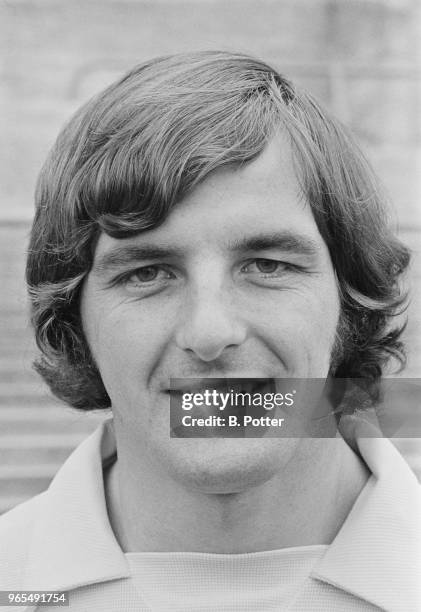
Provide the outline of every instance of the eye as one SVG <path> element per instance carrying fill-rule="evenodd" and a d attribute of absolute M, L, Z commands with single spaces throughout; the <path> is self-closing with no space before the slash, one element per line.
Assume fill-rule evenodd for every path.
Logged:
<path fill-rule="evenodd" d="M 257 268 L 260 272 L 269 274 L 273 273 L 278 270 L 279 266 L 280 266 L 280 262 L 274 260 L 266 259 L 258 259 L 255 263 Z"/>
<path fill-rule="evenodd" d="M 158 276 L 159 272 L 162 272 L 158 266 L 149 265 L 151 266 L 146 266 L 138 269 L 131 274 L 130 278 L 136 281 L 145 282 L 150 282 L 156 280 Z"/>
<path fill-rule="evenodd" d="M 294 266 L 285 262 L 269 259 L 260 258 L 254 260 L 250 262 L 245 266 L 242 271 L 251 273 L 256 272 L 266 275 L 273 275 L 277 273 L 281 273 L 286 271 L 292 269 Z"/>
<path fill-rule="evenodd" d="M 149 265 L 138 268 L 122 277 L 122 281 L 130 285 L 144 285 L 169 279 L 174 277 L 170 270 L 161 265 Z"/>

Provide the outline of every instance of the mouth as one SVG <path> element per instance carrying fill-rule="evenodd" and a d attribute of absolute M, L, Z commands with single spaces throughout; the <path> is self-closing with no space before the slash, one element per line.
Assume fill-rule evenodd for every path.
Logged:
<path fill-rule="evenodd" d="M 172 379 L 170 387 L 165 391 L 170 397 L 171 430 L 176 433 L 175 437 L 243 437 L 247 435 L 246 427 L 247 419 L 252 417 L 256 420 L 261 417 L 267 417 L 268 410 L 274 408 L 274 405 L 268 406 L 269 400 L 276 392 L 275 378 L 228 377 L 224 378 Z M 255 428 L 253 437 L 259 437 L 265 433 L 267 426 L 263 426 L 258 432 Z M 191 428 L 190 423 L 196 424 Z"/>
<path fill-rule="evenodd" d="M 266 415 L 265 399 L 272 396 L 276 393 L 275 378 L 228 378 L 186 379 L 171 379 L 171 387 L 167 391 L 170 398 L 170 405 L 174 408 L 182 406 L 182 410 L 192 410 L 192 414 L 202 417 L 222 415 L 226 417 L 230 415 L 236 416 L 242 421 L 245 414 L 253 414 L 257 416 Z"/>

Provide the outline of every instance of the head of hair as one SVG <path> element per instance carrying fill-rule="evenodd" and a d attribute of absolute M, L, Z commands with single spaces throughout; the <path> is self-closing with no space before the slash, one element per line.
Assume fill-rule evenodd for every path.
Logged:
<path fill-rule="evenodd" d="M 33 326 L 41 356 L 34 365 L 55 395 L 74 407 L 86 410 L 110 407 L 110 400 L 84 337 L 79 308 L 80 289 L 91 268 L 98 238 L 102 231 L 117 239 L 132 236 L 161 225 L 180 200 L 216 169 L 229 165 L 244 164 L 256 158 L 278 131 L 284 132 L 291 144 L 298 179 L 329 252 L 337 278 L 341 302 L 341 313 L 331 375 L 341 378 L 362 378 L 374 385 L 392 357 L 404 364 L 404 352 L 400 337 L 402 328 L 393 324 L 393 318 L 406 302 L 400 279 L 409 262 L 409 251 L 395 238 L 388 225 L 383 196 L 367 162 L 346 129 L 306 93 L 300 90 L 266 63 L 245 55 L 211 51 L 162 57 L 139 65 L 83 106 L 62 130 L 40 173 L 36 191 L 36 212 L 31 234 L 27 264 L 27 274 Z"/>

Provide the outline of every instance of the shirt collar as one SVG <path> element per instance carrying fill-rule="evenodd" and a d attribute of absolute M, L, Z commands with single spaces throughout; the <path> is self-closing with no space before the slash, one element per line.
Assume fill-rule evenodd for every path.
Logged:
<path fill-rule="evenodd" d="M 324 556 L 315 567 L 311 576 L 348 592 L 390 612 L 406 612 L 410 610 L 421 610 L 421 493 L 418 481 L 406 462 L 391 442 L 386 438 L 370 437 L 357 439 L 359 452 L 373 474 L 358 498 L 339 532 Z"/>
<path fill-rule="evenodd" d="M 36 584 L 38 590 L 68 590 L 82 586 L 129 576 L 130 572 L 125 556 L 116 539 L 108 518 L 104 489 L 103 465 L 116 451 L 111 418 L 101 424 L 72 454 L 57 473 L 46 493 L 44 503 L 37 519 L 32 540 L 26 584 Z"/>
<path fill-rule="evenodd" d="M 370 478 L 336 537 L 321 560 L 316 565 L 310 577 L 327 583 L 391 612 L 406 612 L 416 608 L 413 602 L 421 602 L 420 584 L 421 568 L 421 497 L 420 488 L 415 476 L 399 453 L 389 440 L 380 438 L 361 438 L 357 441 L 360 454 L 373 474 Z M 108 419 L 78 447 L 58 472 L 45 496 L 45 501 L 34 530 L 28 562 L 26 584 L 36 584 L 39 590 L 69 590 L 77 587 L 131 576 L 128 564 L 111 528 L 107 512 L 104 490 L 103 465 L 116 451 L 112 419 Z"/>

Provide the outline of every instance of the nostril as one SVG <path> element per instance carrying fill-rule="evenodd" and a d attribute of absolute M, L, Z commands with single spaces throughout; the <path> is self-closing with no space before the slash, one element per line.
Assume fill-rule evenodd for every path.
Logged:
<path fill-rule="evenodd" d="M 232 349 L 238 347 L 244 340 L 247 335 L 232 328 L 222 330 L 220 329 L 209 330 L 201 329 L 191 329 L 182 331 L 178 334 L 177 341 L 178 346 L 184 350 L 193 351 L 202 361 L 212 361 L 218 358 L 227 349 Z"/>

